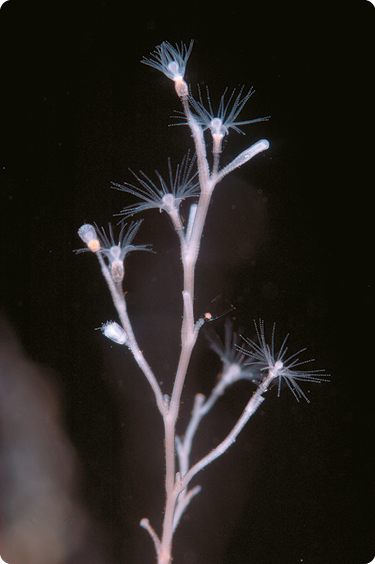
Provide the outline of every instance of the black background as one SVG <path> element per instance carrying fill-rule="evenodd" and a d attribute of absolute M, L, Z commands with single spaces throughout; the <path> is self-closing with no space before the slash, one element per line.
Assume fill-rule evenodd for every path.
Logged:
<path fill-rule="evenodd" d="M 129 353 L 106 340 L 96 328 L 116 315 L 94 256 L 72 252 L 82 245 L 75 232 L 84 221 L 105 225 L 133 198 L 110 188 L 110 182 L 132 181 L 128 167 L 151 174 L 155 168 L 165 173 L 168 155 L 175 164 L 192 144 L 186 127 L 167 127 L 179 103 L 169 79 L 138 62 L 165 39 L 172 43 L 195 40 L 186 78 L 196 93 L 196 84 L 209 85 L 214 106 L 226 87 L 254 86 L 256 92 L 243 110 L 242 120 L 271 115 L 271 121 L 245 126 L 246 137 L 231 131 L 223 155 L 224 163 L 261 137 L 269 140 L 271 148 L 226 179 L 215 191 L 197 269 L 196 315 L 233 304 L 236 327 L 248 337 L 254 336 L 253 319 L 264 318 L 269 332 L 275 320 L 279 339 L 289 332 L 291 352 L 306 346 L 316 368 L 324 367 L 331 376 L 330 384 L 309 385 L 311 404 L 298 403 L 286 389 L 278 399 L 274 389 L 229 452 L 195 479 L 203 487 L 175 536 L 174 560 L 177 564 L 308 563 L 366 564 L 374 557 L 373 516 L 373 421 L 370 297 L 370 272 L 373 262 L 373 172 L 373 68 L 374 7 L 368 2 L 298 4 L 292 9 L 281 4 L 247 2 L 204 7 L 195 2 L 163 6 L 104 2 L 53 5 L 10 0 L 0 10 L 1 42 L 1 313 L 12 327 L 30 359 L 54 370 L 65 412 L 67 429 L 82 461 L 81 496 L 109 539 L 107 562 L 153 563 L 153 544 L 138 522 L 147 516 L 159 532 L 163 500 L 162 427 L 151 394 Z M 156 254 L 132 253 L 128 261 L 125 287 L 137 337 L 166 392 L 170 389 L 179 349 L 181 275 L 177 239 L 165 215 L 149 210 L 135 242 L 152 243 Z M 216 407 L 199 437 L 195 457 L 212 448 L 236 420 L 253 388 L 242 381 Z M 220 367 L 201 336 L 185 393 L 180 433 L 183 429 L 196 391 L 208 392 Z M 223 317 L 209 326 L 223 335 Z"/>

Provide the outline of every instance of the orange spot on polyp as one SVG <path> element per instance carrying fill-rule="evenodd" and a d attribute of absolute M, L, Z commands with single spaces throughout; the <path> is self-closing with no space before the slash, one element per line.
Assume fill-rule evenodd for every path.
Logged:
<path fill-rule="evenodd" d="M 93 252 L 97 252 L 100 248 L 100 244 L 99 240 L 95 239 L 92 239 L 87 245 L 89 249 Z"/>

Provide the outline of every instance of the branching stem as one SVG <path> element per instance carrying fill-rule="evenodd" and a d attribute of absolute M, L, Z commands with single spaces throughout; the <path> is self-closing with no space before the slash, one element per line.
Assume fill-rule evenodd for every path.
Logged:
<path fill-rule="evenodd" d="M 183 313 L 181 329 L 181 351 L 170 399 L 162 393 L 161 389 L 137 342 L 128 316 L 125 298 L 120 282 L 116 283 L 103 258 L 101 251 L 96 253 L 123 328 L 127 336 L 124 340 L 151 386 L 164 423 L 166 472 L 165 485 L 166 497 L 162 533 L 160 539 L 147 519 L 142 519 L 141 524 L 149 533 L 154 543 L 158 564 L 170 564 L 173 533 L 184 511 L 192 499 L 200 490 L 199 485 L 189 491 L 187 487 L 192 478 L 203 468 L 220 455 L 232 444 L 248 420 L 263 400 L 262 394 L 266 391 L 268 384 L 261 385 L 249 401 L 241 416 L 229 434 L 217 447 L 189 469 L 189 457 L 195 432 L 201 420 L 223 391 L 222 386 L 216 387 L 206 403 L 204 396 L 197 394 L 191 421 L 184 440 L 176 439 L 176 423 L 178 418 L 182 393 L 192 353 L 200 328 L 204 322 L 203 318 L 194 321 L 195 270 L 208 209 L 213 191 L 218 182 L 231 171 L 245 163 L 256 154 L 268 148 L 268 142 L 263 140 L 242 153 L 223 169 L 219 171 L 221 143 L 224 134 L 220 129 L 218 141 L 214 139 L 213 152 L 213 162 L 211 172 L 206 153 L 206 146 L 203 126 L 190 110 L 188 88 L 183 77 L 185 67 L 192 45 L 187 49 L 184 45 L 177 49 L 165 42 L 157 48 L 153 59 L 145 59 L 143 62 L 160 70 L 169 78 L 175 82 L 176 91 L 182 102 L 185 117 L 193 139 L 197 161 L 199 185 L 200 189 L 198 203 L 192 205 L 187 226 L 183 227 L 178 208 L 172 208 L 169 212 L 180 242 L 181 257 L 183 265 Z M 97 251 L 99 243 L 95 238 L 95 231 L 90 226 L 81 232 L 93 252 Z M 178 453 L 180 469 L 176 473 L 176 445 Z"/>

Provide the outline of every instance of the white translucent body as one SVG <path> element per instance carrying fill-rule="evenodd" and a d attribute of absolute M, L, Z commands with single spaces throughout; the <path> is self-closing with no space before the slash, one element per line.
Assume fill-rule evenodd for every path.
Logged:
<path fill-rule="evenodd" d="M 102 331 L 105 336 L 116 343 L 123 345 L 128 341 L 128 337 L 124 329 L 120 325 L 115 322 L 109 322 L 102 326 Z"/>
<path fill-rule="evenodd" d="M 78 234 L 92 252 L 97 252 L 100 248 L 100 242 L 97 237 L 96 231 L 93 225 L 89 224 L 83 224 L 78 231 Z"/>

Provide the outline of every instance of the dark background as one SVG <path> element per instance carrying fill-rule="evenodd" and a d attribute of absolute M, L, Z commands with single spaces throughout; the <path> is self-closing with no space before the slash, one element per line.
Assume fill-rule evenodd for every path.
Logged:
<path fill-rule="evenodd" d="M 269 332 L 276 321 L 279 343 L 289 331 L 291 352 L 308 346 L 307 358 L 317 358 L 314 368 L 324 367 L 331 376 L 330 384 L 309 385 L 311 404 L 299 403 L 284 389 L 279 400 L 274 389 L 229 452 L 195 479 L 204 490 L 192 503 L 175 537 L 174 560 L 177 564 L 308 563 L 366 564 L 374 557 L 373 514 L 373 423 L 370 294 L 370 270 L 373 266 L 373 171 L 373 68 L 374 7 L 367 1 L 348 2 L 334 9 L 330 3 L 300 4 L 293 10 L 277 4 L 248 2 L 204 7 L 195 2 L 165 6 L 103 2 L 53 5 L 9 0 L 0 10 L 1 66 L 1 277 L 0 312 L 16 333 L 30 359 L 54 371 L 64 409 L 68 433 L 79 454 L 82 466 L 80 495 L 109 540 L 107 562 L 153 563 L 153 544 L 138 522 L 146 515 L 159 533 L 163 482 L 162 427 L 151 393 L 128 352 L 106 341 L 97 328 L 116 315 L 94 256 L 72 252 L 82 245 L 75 232 L 84 221 L 106 225 L 132 198 L 110 188 L 110 182 L 132 181 L 128 167 L 152 175 L 155 168 L 165 173 L 168 155 L 176 164 L 191 145 L 187 127 L 167 127 L 179 103 L 169 79 L 138 62 L 164 40 L 175 42 L 195 40 L 186 78 L 196 93 L 196 84 L 209 85 L 214 106 L 226 87 L 253 86 L 256 90 L 241 115 L 242 120 L 271 115 L 271 121 L 245 126 L 246 137 L 231 131 L 223 156 L 224 163 L 261 138 L 269 139 L 270 149 L 227 178 L 215 191 L 197 269 L 196 314 L 222 312 L 232 303 L 237 330 L 249 337 L 254 335 L 253 319 L 264 318 Z M 169 393 L 179 349 L 181 275 L 177 239 L 165 214 L 148 211 L 135 243 L 152 243 L 156 254 L 132 253 L 128 259 L 125 287 L 136 334 L 165 391 Z M 216 407 L 199 437 L 195 457 L 212 448 L 236 420 L 253 388 L 242 381 Z M 208 392 L 220 367 L 214 354 L 206 351 L 203 334 L 193 359 L 190 380 L 185 391 L 180 433 L 183 429 L 196 391 Z M 209 325 L 222 336 L 224 318 Z"/>

